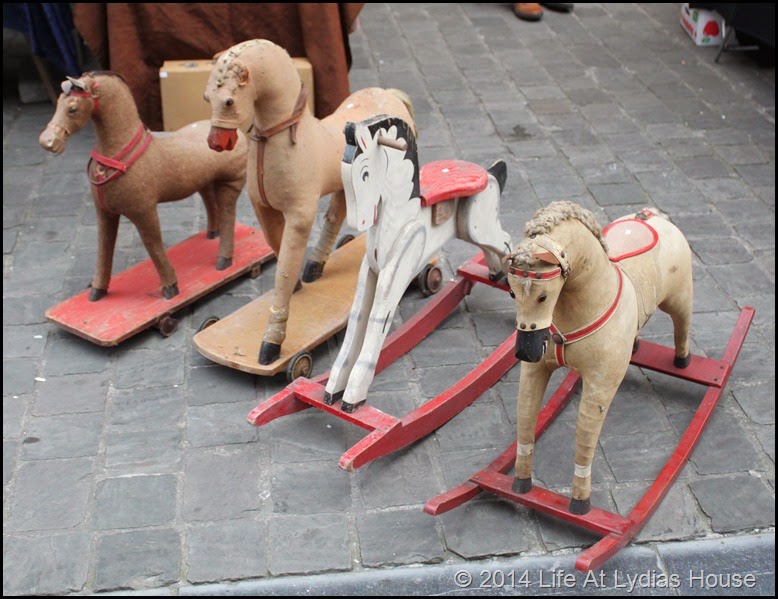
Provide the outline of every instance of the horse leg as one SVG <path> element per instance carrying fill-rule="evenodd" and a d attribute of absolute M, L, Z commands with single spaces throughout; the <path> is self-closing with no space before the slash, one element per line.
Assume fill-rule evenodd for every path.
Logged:
<path fill-rule="evenodd" d="M 175 272 L 167 257 L 162 239 L 159 217 L 156 208 L 152 208 L 143 213 L 128 216 L 135 226 L 148 253 L 158 273 L 162 289 L 162 294 L 165 299 L 170 299 L 178 295 L 179 291 Z"/>
<path fill-rule="evenodd" d="M 499 220 L 500 200 L 500 183 L 491 175 L 487 189 L 475 195 L 460 201 L 457 210 L 457 237 L 474 244 L 482 249 L 492 280 L 497 280 L 504 276 L 502 262 L 505 255 L 511 251 L 511 236 L 504 231 Z"/>
<path fill-rule="evenodd" d="M 389 332 L 395 312 L 403 295 L 418 269 L 423 249 L 423 239 L 416 237 L 416 243 L 399 244 L 392 249 L 393 256 L 378 274 L 375 295 L 369 315 L 363 314 L 363 318 L 368 317 L 361 351 L 348 379 L 348 383 L 344 392 L 341 407 L 342 411 L 352 413 L 365 403 L 368 390 L 374 378 L 377 364 L 385 339 Z"/>
<path fill-rule="evenodd" d="M 348 379 L 362 349 L 367 325 L 367 319 L 361 316 L 370 313 L 374 300 L 378 276 L 370 268 L 367 261 L 363 259 L 358 279 L 356 291 L 351 310 L 344 340 L 331 370 L 325 389 L 324 402 L 330 406 L 341 398 L 346 387 Z"/>
<path fill-rule="evenodd" d="M 118 214 L 107 212 L 99 206 L 96 210 L 98 230 L 98 246 L 96 270 L 91 286 L 89 301 L 97 301 L 106 295 L 111 276 L 114 253 L 120 218 Z"/>
<path fill-rule="evenodd" d="M 534 363 L 522 362 L 521 366 L 517 410 L 517 448 L 513 488 L 515 492 L 523 494 L 529 492 L 532 487 L 532 469 L 536 427 L 542 401 L 550 378 L 555 368 L 542 362 Z"/>
<path fill-rule="evenodd" d="M 673 323 L 675 354 L 673 365 L 678 368 L 687 368 L 691 361 L 691 354 L 689 344 L 689 338 L 692 315 L 692 281 L 690 275 L 684 284 L 675 289 L 673 295 L 658 306 L 663 311 L 671 317 Z"/>
<path fill-rule="evenodd" d="M 213 182 L 199 191 L 206 211 L 207 221 L 206 235 L 207 239 L 213 239 L 219 236 L 219 216 L 217 210 L 217 206 L 216 195 Z"/>
<path fill-rule="evenodd" d="M 618 381 L 614 384 L 593 384 L 588 377 L 584 377 L 584 381 L 578 415 L 576 430 L 574 474 L 572 488 L 572 497 L 569 510 L 572 514 L 582 515 L 590 512 L 591 478 L 591 468 L 601 429 L 614 396 L 626 371 L 626 367 L 618 378 L 610 371 L 606 377 L 611 381 Z"/>
<path fill-rule="evenodd" d="M 293 219 L 286 219 L 286 223 L 281 240 L 281 245 L 276 268 L 273 300 L 270 310 L 270 319 L 262 341 L 258 360 L 260 364 L 267 365 L 277 360 L 280 356 L 281 346 L 285 338 L 291 297 L 298 283 L 309 234 L 314 220 L 297 216 Z"/>
<path fill-rule="evenodd" d="M 221 234 L 216 265 L 216 270 L 223 270 L 231 266 L 233 258 L 237 201 L 241 190 L 235 188 L 231 183 L 214 183 L 215 204 L 218 211 L 217 215 L 218 219 L 217 234 Z"/>
<path fill-rule="evenodd" d="M 346 209 L 345 194 L 342 190 L 332 194 L 329 206 L 325 216 L 324 224 L 318 241 L 305 265 L 301 281 L 308 283 L 315 281 L 322 276 L 323 270 L 337 236 L 340 231 L 346 216 Z"/>

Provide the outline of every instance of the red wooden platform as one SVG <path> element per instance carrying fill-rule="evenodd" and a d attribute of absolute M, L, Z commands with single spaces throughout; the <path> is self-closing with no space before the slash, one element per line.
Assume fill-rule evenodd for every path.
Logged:
<path fill-rule="evenodd" d="M 47 319 L 74 334 L 102 346 L 113 346 L 150 327 L 158 326 L 164 334 L 171 334 L 177 323 L 172 314 L 221 286 L 246 273 L 256 276 L 262 264 L 274 258 L 274 254 L 261 231 L 238 223 L 235 232 L 235 240 L 232 266 L 220 271 L 215 268 L 219 239 L 208 239 L 203 231 L 168 249 L 167 255 L 177 274 L 179 294 L 168 300 L 162 297 L 158 274 L 152 262 L 148 259 L 112 277 L 107 295 L 95 303 L 89 301 L 89 289 L 47 310 Z"/>
<path fill-rule="evenodd" d="M 330 372 L 312 379 L 298 378 L 283 390 L 257 406 L 248 416 L 248 421 L 255 426 L 261 426 L 279 417 L 315 407 L 370 431 L 368 435 L 342 455 L 339 462 L 341 468 L 352 471 L 369 462 L 406 446 L 422 438 L 442 425 L 469 405 L 502 377 L 517 361 L 514 356 L 515 332 L 491 354 L 492 355 L 450 388 L 402 418 L 395 418 L 366 403 L 352 414 L 341 411 L 339 401 L 330 406 L 323 403 L 324 388 Z M 379 358 L 376 375 L 419 343 L 441 323 L 471 291 L 474 283 L 479 282 L 508 291 L 508 287 L 490 281 L 482 253 L 458 268 L 457 276 L 432 297 L 421 310 L 387 338 Z"/>
<path fill-rule="evenodd" d="M 506 474 L 513 468 L 516 452 L 516 441 L 488 466 L 474 475 L 466 482 L 428 501 L 424 508 L 425 513 L 439 515 L 460 506 L 485 491 L 555 517 L 603 536 L 600 541 L 582 553 L 576 561 L 576 568 L 582 572 L 599 568 L 635 537 L 657 508 L 682 470 L 701 435 L 724 389 L 754 316 L 754 309 L 749 307 L 742 311 L 721 360 L 715 360 L 693 355 L 691 364 L 685 370 L 673 367 L 674 353 L 672 349 L 643 340 L 631 363 L 637 366 L 694 382 L 708 388 L 693 418 L 668 461 L 646 493 L 626 517 L 594 507 L 586 515 L 573 515 L 568 510 L 570 498 L 535 485 L 527 494 L 518 494 L 512 490 L 514 476 Z M 578 374 L 571 371 L 542 410 L 538 420 L 536 435 L 538 439 L 570 400 L 579 382 Z"/>

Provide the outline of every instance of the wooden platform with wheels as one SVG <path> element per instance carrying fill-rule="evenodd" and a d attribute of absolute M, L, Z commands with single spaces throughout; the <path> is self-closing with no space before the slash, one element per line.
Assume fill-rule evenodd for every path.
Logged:
<path fill-rule="evenodd" d="M 168 336 L 176 330 L 178 323 L 173 314 L 229 282 L 245 274 L 255 277 L 259 275 L 262 264 L 274 258 L 274 253 L 260 230 L 236 223 L 233 264 L 225 270 L 216 270 L 215 263 L 219 239 L 207 239 L 205 231 L 197 234 L 168 249 L 167 255 L 178 276 L 179 294 L 170 299 L 163 299 L 159 285 L 159 277 L 152 262 L 148 259 L 112 277 L 107 295 L 95 303 L 89 301 L 89 289 L 47 310 L 46 318 L 69 332 L 101 346 L 113 346 L 151 327 L 156 327 L 162 335 Z"/>
<path fill-rule="evenodd" d="M 520 494 L 512 490 L 514 476 L 507 473 L 513 469 L 517 446 L 515 442 L 485 468 L 472 476 L 468 481 L 428 501 L 423 510 L 430 515 L 439 515 L 462 505 L 485 491 L 555 517 L 603 536 L 600 541 L 582 553 L 576 561 L 576 570 L 585 571 L 599 568 L 632 540 L 656 510 L 683 468 L 700 437 L 725 387 L 754 316 L 754 308 L 745 308 L 741 313 L 721 359 L 715 360 L 695 355 L 686 370 L 673 367 L 673 349 L 642 340 L 630 363 L 640 367 L 698 383 L 707 389 L 693 418 L 668 461 L 648 490 L 627 517 L 594 507 L 586 515 L 574 515 L 568 509 L 570 498 L 535 485 L 528 493 Z M 578 374 L 571 371 L 540 413 L 536 430 L 536 438 L 540 437 L 569 402 L 579 382 Z"/>
<path fill-rule="evenodd" d="M 258 358 L 262 335 L 267 326 L 273 295 L 270 291 L 231 314 L 221 319 L 213 317 L 205 322 L 193 339 L 196 348 L 201 354 L 219 364 L 261 376 L 272 376 L 285 371 L 289 382 L 300 376 L 310 376 L 313 366 L 313 359 L 310 351 L 344 328 L 347 322 L 356 287 L 359 270 L 365 251 L 364 235 L 340 244 L 327 262 L 324 275 L 314 283 L 306 284 L 292 295 L 287 333 L 280 357 L 269 365 L 259 365 Z"/>
<path fill-rule="evenodd" d="M 345 470 L 352 471 L 373 460 L 393 452 L 423 438 L 459 413 L 499 380 L 516 362 L 514 355 L 515 334 L 511 334 L 485 361 L 444 392 L 402 418 L 391 416 L 368 404 L 364 405 L 351 414 L 342 411 L 338 402 L 330 406 L 323 403 L 324 389 L 329 373 L 323 374 L 313 379 L 299 378 L 280 392 L 258 405 L 248 416 L 248 421 L 255 426 L 262 426 L 280 417 L 315 407 L 370 431 L 368 435 L 342 455 L 338 465 Z M 380 355 L 376 371 L 380 372 L 419 343 L 439 326 L 478 282 L 507 291 L 507 286 L 490 280 L 482 255 L 479 255 L 459 268 L 455 278 L 443 286 L 437 294 L 430 298 L 421 310 L 387 338 Z"/>

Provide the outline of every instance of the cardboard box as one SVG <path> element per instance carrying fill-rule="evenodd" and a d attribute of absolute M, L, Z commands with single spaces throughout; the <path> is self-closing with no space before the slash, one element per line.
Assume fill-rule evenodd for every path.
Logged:
<path fill-rule="evenodd" d="M 196 121 L 210 119 L 211 115 L 210 105 L 203 98 L 207 82 L 214 65 L 213 60 L 193 60 L 165 61 L 160 70 L 160 79 L 163 125 L 165 131 L 172 131 Z M 308 106 L 313 112 L 314 102 L 314 86 L 312 65 L 306 58 L 293 58 L 299 74 L 309 90 Z M 251 124 L 250 120 L 241 127 L 245 132 Z"/>
<path fill-rule="evenodd" d="M 723 42 L 723 37 L 724 23 L 723 19 L 717 12 L 700 9 L 691 9 L 688 3 L 681 4 L 681 14 L 680 21 L 682 25 L 697 46 L 720 46 Z"/>

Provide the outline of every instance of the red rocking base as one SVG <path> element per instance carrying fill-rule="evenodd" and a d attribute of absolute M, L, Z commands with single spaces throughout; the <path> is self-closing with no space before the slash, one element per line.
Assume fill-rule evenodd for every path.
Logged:
<path fill-rule="evenodd" d="M 570 498 L 536 486 L 524 495 L 512 491 L 514 476 L 506 474 L 513 468 L 516 452 L 516 441 L 487 467 L 474 475 L 465 483 L 428 501 L 423 510 L 430 515 L 439 515 L 460 506 L 485 491 L 544 513 L 549 514 L 605 537 L 581 554 L 576 561 L 576 570 L 585 571 L 599 568 L 634 538 L 655 511 L 686 463 L 713 411 L 724 389 L 754 316 L 754 308 L 747 307 L 741 313 L 721 360 L 715 360 L 693 355 L 691 363 L 685 370 L 673 367 L 674 350 L 643 340 L 631 363 L 637 366 L 704 385 L 708 388 L 700 405 L 672 455 L 654 482 L 629 515 L 625 517 L 594 507 L 586 515 L 573 515 L 569 511 Z M 540 413 L 535 436 L 540 437 L 570 400 L 579 382 L 579 375 L 571 371 Z"/>
<path fill-rule="evenodd" d="M 248 421 L 255 426 L 261 426 L 279 417 L 315 407 L 372 432 L 342 455 L 339 464 L 342 469 L 352 471 L 373 460 L 402 448 L 420 439 L 441 426 L 469 405 L 502 377 L 517 361 L 514 356 L 515 332 L 491 355 L 452 387 L 399 420 L 366 403 L 353 413 L 343 413 L 338 402 L 330 406 L 323 403 L 324 388 L 329 372 L 312 379 L 298 378 L 279 393 L 260 404 L 248 415 Z M 482 253 L 459 268 L 456 277 L 427 302 L 424 308 L 389 337 L 383 347 L 376 370 L 377 374 L 418 344 L 442 322 L 471 291 L 474 283 L 479 282 L 508 291 L 508 286 L 490 281 Z"/>
<path fill-rule="evenodd" d="M 274 258 L 274 254 L 261 231 L 236 223 L 233 264 L 224 270 L 216 270 L 215 265 L 219 239 L 208 239 L 205 232 L 201 232 L 169 248 L 166 253 L 178 277 L 179 294 L 170 299 L 162 298 L 158 275 L 150 258 L 112 277 L 107 295 L 95 303 L 89 301 L 89 289 L 47 310 L 47 319 L 74 334 L 102 346 L 114 346 L 145 329 L 156 326 L 165 337 L 176 331 L 178 322 L 172 314 L 216 289 L 246 273 L 257 277 L 262 264 Z"/>

